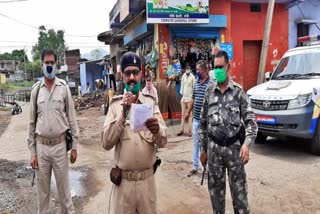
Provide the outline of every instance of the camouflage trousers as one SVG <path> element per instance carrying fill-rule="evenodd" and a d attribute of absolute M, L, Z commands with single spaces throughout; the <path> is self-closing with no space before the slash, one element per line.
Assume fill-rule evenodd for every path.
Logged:
<path fill-rule="evenodd" d="M 212 206 L 215 214 L 225 214 L 225 202 L 226 180 L 226 168 L 228 173 L 228 177 L 232 199 L 234 212 L 236 214 L 246 214 L 250 213 L 248 204 L 247 191 L 246 175 L 244 165 L 242 164 L 239 156 L 240 152 L 240 143 L 238 142 L 228 147 L 220 146 L 211 141 L 208 146 L 208 168 L 209 172 L 208 181 L 208 187 L 211 198 Z"/>

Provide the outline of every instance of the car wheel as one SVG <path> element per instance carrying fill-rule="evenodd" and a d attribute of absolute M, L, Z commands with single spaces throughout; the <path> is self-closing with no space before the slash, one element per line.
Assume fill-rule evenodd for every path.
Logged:
<path fill-rule="evenodd" d="M 318 121 L 316 131 L 312 139 L 310 146 L 310 150 L 312 154 L 316 155 L 320 155 L 320 121 L 318 118 Z"/>
<path fill-rule="evenodd" d="M 264 135 L 260 132 L 258 132 L 255 142 L 257 144 L 262 144 L 266 143 L 267 137 L 269 136 Z"/>

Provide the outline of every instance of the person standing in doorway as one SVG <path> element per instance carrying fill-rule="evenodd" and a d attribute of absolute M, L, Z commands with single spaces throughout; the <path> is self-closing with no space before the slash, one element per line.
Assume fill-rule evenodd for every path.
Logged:
<path fill-rule="evenodd" d="M 89 95 L 91 94 L 91 87 L 89 82 L 87 82 L 86 90 L 86 94 Z"/>
<path fill-rule="evenodd" d="M 198 131 L 200 124 L 200 113 L 202 108 L 204 97 L 205 91 L 209 84 L 211 84 L 211 81 L 208 75 L 208 70 L 206 61 L 201 60 L 197 62 L 197 69 L 196 74 L 197 78 L 193 92 L 192 99 L 189 103 L 188 109 L 185 118 L 187 119 L 189 118 L 192 111 L 193 110 L 193 147 L 194 145 L 193 152 L 193 167 L 191 171 L 190 171 L 188 175 L 189 177 L 197 173 L 199 165 L 199 140 Z"/>
<path fill-rule="evenodd" d="M 30 105 L 28 146 L 31 153 L 31 166 L 36 172 L 37 182 L 38 214 L 45 214 L 49 212 L 50 187 L 52 170 L 54 172 L 61 208 L 61 213 L 66 214 L 75 213 L 70 191 L 69 176 L 69 170 L 67 148 L 65 138 L 66 131 L 70 128 L 73 142 L 70 157 L 70 162 L 73 163 L 77 160 L 77 144 L 79 131 L 73 102 L 70 90 L 65 81 L 55 77 L 57 56 L 52 50 L 44 50 L 41 57 L 42 61 L 42 69 L 44 76 L 43 81 L 37 82 L 33 87 L 31 93 Z"/>
<path fill-rule="evenodd" d="M 186 112 L 187 112 L 189 104 L 192 100 L 193 91 L 195 83 L 195 78 L 191 71 L 191 69 L 189 65 L 187 65 L 186 68 L 186 70 L 182 77 L 181 84 L 180 94 L 182 95 L 181 104 L 182 113 L 181 120 L 181 128 L 178 134 L 176 135 L 180 136 L 184 134 L 184 128 Z M 188 136 L 191 137 L 192 137 L 192 115 L 189 118 L 189 129 Z M 191 111 L 190 114 L 192 114 L 193 113 Z"/>
<path fill-rule="evenodd" d="M 240 213 L 247 214 L 250 212 L 248 202 L 248 197 L 245 167 L 249 160 L 249 147 L 255 140 L 258 128 L 255 119 L 255 115 L 250 105 L 248 97 L 241 86 L 229 78 L 228 73 L 230 67 L 228 55 L 225 51 L 220 51 L 216 54 L 214 66 L 214 72 L 217 82 L 209 86 L 205 94 L 203 107 L 200 118 L 199 139 L 201 147 L 201 154 L 200 159 L 203 166 L 208 162 L 209 175 L 208 178 L 208 188 L 210 193 L 212 206 L 215 213 L 220 214 L 224 214 L 225 210 L 226 170 L 228 173 L 228 177 L 233 204 L 234 213 Z"/>
<path fill-rule="evenodd" d="M 114 71 L 113 66 L 109 65 L 108 67 L 110 82 L 110 88 L 111 88 L 113 84 L 114 93 L 115 92 L 117 91 L 116 82 L 116 78 L 114 74 Z"/>

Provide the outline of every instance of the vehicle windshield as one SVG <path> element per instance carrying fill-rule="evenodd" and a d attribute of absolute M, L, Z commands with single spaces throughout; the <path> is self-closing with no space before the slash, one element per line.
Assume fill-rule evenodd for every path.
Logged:
<path fill-rule="evenodd" d="M 320 52 L 315 52 L 311 53 L 306 53 L 295 55 L 289 56 L 282 59 L 273 74 L 272 77 L 273 80 L 288 79 L 300 79 L 315 78 L 319 78 L 320 76 Z"/>

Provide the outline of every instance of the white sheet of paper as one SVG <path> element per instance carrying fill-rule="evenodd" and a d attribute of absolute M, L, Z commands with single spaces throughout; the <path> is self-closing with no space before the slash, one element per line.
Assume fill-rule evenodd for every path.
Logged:
<path fill-rule="evenodd" d="M 147 130 L 146 126 L 145 125 L 146 120 L 153 117 L 153 106 L 150 104 L 132 104 L 131 109 L 130 128 L 135 132 L 146 130 Z"/>

